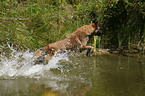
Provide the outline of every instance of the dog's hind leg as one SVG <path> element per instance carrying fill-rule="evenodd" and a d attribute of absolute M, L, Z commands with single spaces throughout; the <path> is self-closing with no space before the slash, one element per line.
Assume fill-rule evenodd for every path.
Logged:
<path fill-rule="evenodd" d="M 48 64 L 49 60 L 53 59 L 51 58 L 53 57 L 49 55 L 51 54 L 47 54 L 46 56 L 45 54 L 44 60 L 45 64 Z"/>
<path fill-rule="evenodd" d="M 41 48 L 37 50 L 33 56 L 34 61 L 36 59 L 41 55 L 43 55 L 41 54 L 45 51 L 43 50 L 45 49 Z"/>

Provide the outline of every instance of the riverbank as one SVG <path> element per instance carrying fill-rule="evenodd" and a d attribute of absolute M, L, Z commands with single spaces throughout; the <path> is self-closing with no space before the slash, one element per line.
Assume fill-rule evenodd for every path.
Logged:
<path fill-rule="evenodd" d="M 108 49 L 98 48 L 100 49 L 96 48 L 97 51 L 94 53 L 90 54 L 90 56 L 106 55 L 119 55 L 131 57 L 139 57 L 144 55 L 145 53 L 145 47 L 141 48 L 142 47 L 137 47 L 137 46 L 131 49 Z M 87 52 L 85 51 L 86 52 L 82 54 L 84 54 Z"/>

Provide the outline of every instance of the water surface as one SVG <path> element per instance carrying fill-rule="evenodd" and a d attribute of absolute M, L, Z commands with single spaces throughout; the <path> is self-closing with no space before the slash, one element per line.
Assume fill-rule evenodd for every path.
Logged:
<path fill-rule="evenodd" d="M 41 64 L 37 65 L 33 65 L 32 60 L 33 52 L 25 51 L 17 51 L 10 46 L 7 48 L 1 48 L 0 71 L 0 96 L 145 96 L 145 83 L 144 76 L 145 69 L 144 65 L 145 59 L 143 56 L 139 57 L 128 57 L 109 55 L 86 57 L 82 55 L 72 54 L 69 52 L 62 53 L 55 56 L 53 58 L 47 65 Z"/>

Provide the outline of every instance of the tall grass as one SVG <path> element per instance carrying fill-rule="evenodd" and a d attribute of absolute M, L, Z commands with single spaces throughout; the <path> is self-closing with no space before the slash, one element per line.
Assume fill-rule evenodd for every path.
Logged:
<path fill-rule="evenodd" d="M 144 26 L 145 26 L 144 20 L 145 16 L 144 11 L 145 13 L 144 3 L 138 0 L 132 0 L 134 1 L 126 0 L 72 0 L 2 0 L 0 3 L 0 21 L 1 19 L 0 26 L 1 28 L 0 33 L 0 37 L 1 45 L 8 43 L 18 47 L 18 49 L 26 49 L 28 48 L 32 50 L 47 45 L 47 44 L 64 38 L 81 26 L 88 24 L 90 24 L 92 19 L 96 17 L 100 25 L 105 32 L 104 36 L 101 39 L 101 46 L 105 46 L 109 47 L 111 45 L 118 47 L 126 46 L 131 46 L 131 44 L 137 43 L 141 40 L 141 44 L 145 42 L 144 38 L 141 39 L 142 36 L 145 36 L 145 30 Z M 98 41 L 96 45 L 99 45 Z"/>
<path fill-rule="evenodd" d="M 91 23 L 91 19 L 92 19 L 91 15 L 91 11 L 96 10 L 92 8 L 93 4 L 93 0 L 88 2 L 83 2 L 79 3 L 79 1 L 77 2 L 73 2 L 78 4 L 77 5 L 73 4 L 70 4 L 70 1 L 68 2 L 64 0 L 52 1 L 54 0 L 33 0 L 19 1 L 15 0 L 9 1 L 10 0 L 6 0 L 1 2 L 1 18 L 2 22 L 0 23 L 1 25 L 1 36 L 0 41 L 1 39 L 1 44 L 5 44 L 8 42 L 18 47 L 19 48 L 28 48 L 33 49 L 41 47 L 47 44 L 64 38 L 69 34 L 74 31 L 81 26 Z"/>

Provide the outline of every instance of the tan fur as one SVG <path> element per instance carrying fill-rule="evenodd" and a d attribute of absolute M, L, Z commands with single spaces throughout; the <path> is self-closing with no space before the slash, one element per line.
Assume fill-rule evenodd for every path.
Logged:
<path fill-rule="evenodd" d="M 91 23 L 90 25 L 86 25 L 79 28 L 74 32 L 69 35 L 65 38 L 59 41 L 52 43 L 51 43 L 44 47 L 37 50 L 34 55 L 33 58 L 34 59 L 38 58 L 41 54 L 42 55 L 43 52 L 47 52 L 47 55 L 44 56 L 44 60 L 48 62 L 55 53 L 56 52 L 60 50 L 60 51 L 67 50 L 71 50 L 86 49 L 92 49 L 92 46 L 86 46 L 87 42 L 89 38 L 87 37 L 90 35 L 94 32 L 96 28 L 100 28 L 99 27 L 98 25 L 95 25 L 95 23 Z"/>

